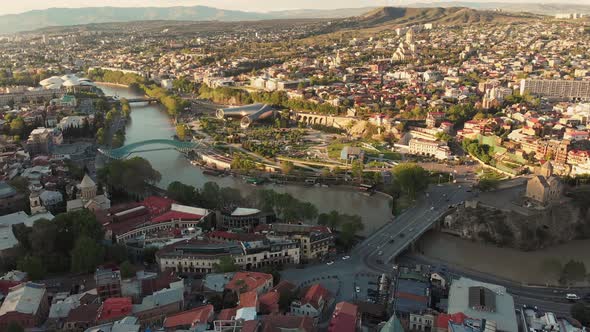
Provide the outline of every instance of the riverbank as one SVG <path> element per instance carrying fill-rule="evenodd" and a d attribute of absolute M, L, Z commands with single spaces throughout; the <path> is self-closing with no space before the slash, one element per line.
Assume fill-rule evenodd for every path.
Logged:
<path fill-rule="evenodd" d="M 104 82 L 94 82 L 95 84 L 100 85 L 110 86 L 114 87 L 127 88 L 128 90 L 129 86 L 129 85 L 120 84 L 116 83 Z"/>
<path fill-rule="evenodd" d="M 456 266 L 527 284 L 544 285 L 548 283 L 558 285 L 557 280 L 549 280 L 547 274 L 542 268 L 543 261 L 556 260 L 564 264 L 570 260 L 582 261 L 590 268 L 590 240 L 576 240 L 563 244 L 539 250 L 527 252 L 506 248 L 502 248 L 475 242 L 439 232 L 431 232 L 424 235 L 420 241 L 419 246 L 424 256 L 443 262 L 450 266 Z"/>
<path fill-rule="evenodd" d="M 378 194 L 369 197 L 358 191 L 336 186 L 325 187 L 315 186 L 265 184 L 260 186 L 249 185 L 240 178 L 229 176 L 222 177 L 205 175 L 203 170 L 190 164 L 189 160 L 181 153 L 175 150 L 142 151 L 134 155 L 140 156 L 150 161 L 152 167 L 162 173 L 162 180 L 156 185 L 160 188 L 166 188 L 171 182 L 178 181 L 201 189 L 206 182 L 215 182 L 221 187 L 230 187 L 240 190 L 244 196 L 255 195 L 258 190 L 265 189 L 272 189 L 281 193 L 288 193 L 299 200 L 312 203 L 317 207 L 320 213 L 328 213 L 334 209 L 342 214 L 357 215 L 362 217 L 365 228 L 359 235 L 369 235 L 391 220 L 391 201 L 389 196 Z M 170 139 L 176 132 L 169 116 L 162 105 L 156 104 L 139 103 L 132 105 L 131 120 L 127 125 L 126 136 L 126 144 L 155 139 Z M 128 99 L 140 97 L 139 92 L 125 88 L 100 84 L 106 95 L 117 95 Z"/>

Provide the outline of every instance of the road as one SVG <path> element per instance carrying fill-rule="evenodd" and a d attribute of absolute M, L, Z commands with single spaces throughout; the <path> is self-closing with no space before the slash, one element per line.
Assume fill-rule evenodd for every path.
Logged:
<path fill-rule="evenodd" d="M 412 208 L 400 215 L 378 230 L 353 249 L 348 260 L 338 259 L 331 265 L 323 263 L 308 266 L 304 269 L 290 269 L 282 272 L 283 278 L 301 285 L 305 285 L 321 281 L 322 283 L 334 280 L 340 281 L 340 286 L 329 288 L 333 293 L 338 292 L 337 299 L 348 300 L 356 296 L 355 287 L 360 278 L 371 277 L 390 272 L 393 265 L 394 258 L 407 248 L 410 244 L 428 229 L 448 210 L 449 205 L 459 203 L 472 195 L 467 188 L 459 185 L 444 185 L 442 186 L 431 186 L 427 195 L 423 195 Z M 382 259 L 383 265 L 377 262 Z"/>
<path fill-rule="evenodd" d="M 571 303 L 565 299 L 566 294 L 571 293 L 582 295 L 590 292 L 590 288 L 577 288 L 573 290 L 567 288 L 553 287 L 543 287 L 524 284 L 477 271 L 442 263 L 438 260 L 432 259 L 416 253 L 409 253 L 400 258 L 400 263 L 405 264 L 423 264 L 432 266 L 437 270 L 444 270 L 446 274 L 454 277 L 458 277 L 462 276 L 488 283 L 500 285 L 506 287 L 509 293 L 513 295 L 517 307 L 524 305 L 531 306 L 537 306 L 540 310 L 553 312 L 558 315 L 569 316 L 570 312 Z"/>
<path fill-rule="evenodd" d="M 448 184 L 441 186 L 431 186 L 428 191 L 413 206 L 371 235 L 353 249 L 348 259 L 337 258 L 332 264 L 321 263 L 309 266 L 304 269 L 290 269 L 282 272 L 283 278 L 303 286 L 315 283 L 322 283 L 333 293 L 338 301 L 355 299 L 358 295 L 355 290 L 356 285 L 360 285 L 364 291 L 367 286 L 363 285 L 363 278 L 373 278 L 383 273 L 390 273 L 394 263 L 398 261 L 426 264 L 436 267 L 445 264 L 411 253 L 403 257 L 399 256 L 417 239 L 432 226 L 434 222 L 448 212 L 450 206 L 469 199 L 476 195 L 464 184 Z M 529 286 L 475 271 L 453 267 L 453 269 L 448 271 L 451 275 L 468 277 L 473 279 L 504 286 L 513 296 L 517 307 L 524 305 L 535 306 L 540 310 L 553 312 L 562 316 L 569 316 L 571 304 L 565 300 L 565 294 L 572 291 L 562 288 Z M 588 293 L 590 289 L 585 290 L 575 289 L 579 296 Z"/>

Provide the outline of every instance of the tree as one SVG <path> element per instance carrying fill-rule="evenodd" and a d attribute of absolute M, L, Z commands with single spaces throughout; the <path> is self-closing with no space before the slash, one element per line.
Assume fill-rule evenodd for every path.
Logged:
<path fill-rule="evenodd" d="M 86 236 L 82 236 L 77 240 L 74 248 L 71 253 L 71 269 L 73 272 L 84 273 L 89 273 L 95 271 L 96 267 L 103 261 L 104 253 L 104 249 L 102 245 L 94 240 Z"/>
<path fill-rule="evenodd" d="M 234 272 L 238 270 L 238 268 L 234 260 L 231 256 L 225 256 L 221 258 L 220 257 L 219 263 L 216 263 L 213 265 L 213 269 L 215 273 L 225 273 Z"/>
<path fill-rule="evenodd" d="M 120 264 L 125 261 L 126 261 L 128 257 L 127 253 L 127 249 L 125 245 L 121 244 L 112 244 L 114 245 L 107 246 L 106 249 L 105 260 L 110 262 L 114 262 L 118 264 Z"/>
<path fill-rule="evenodd" d="M 121 277 L 125 279 L 131 278 L 135 275 L 134 273 L 134 269 L 132 265 L 129 261 L 124 261 L 120 266 Z"/>
<path fill-rule="evenodd" d="M 294 167 L 294 165 L 292 162 L 288 161 L 282 161 L 280 165 L 282 170 L 283 174 L 289 174 L 293 171 Z"/>
<path fill-rule="evenodd" d="M 584 263 L 580 261 L 570 260 L 564 265 L 562 273 L 562 279 L 566 282 L 574 283 L 585 280 L 586 276 L 586 269 Z"/>
<path fill-rule="evenodd" d="M 10 122 L 10 126 L 11 134 L 13 135 L 17 135 L 21 134 L 24 128 L 25 128 L 25 124 L 23 118 L 19 117 L 17 117 Z"/>
<path fill-rule="evenodd" d="M 136 194 L 143 194 L 148 188 L 148 186 L 159 182 L 161 178 L 161 174 L 152 168 L 150 162 L 143 158 L 139 157 L 135 157 L 127 160 L 114 160 L 109 163 L 99 171 L 99 180 L 103 183 L 107 184 L 111 189 Z"/>
<path fill-rule="evenodd" d="M 99 128 L 96 133 L 96 139 L 98 144 L 100 145 L 104 145 L 105 143 L 105 132 L 104 128 Z"/>
<path fill-rule="evenodd" d="M 19 176 L 16 176 L 7 183 L 11 186 L 18 192 L 24 194 L 28 194 L 29 192 L 29 182 L 27 178 Z"/>
<path fill-rule="evenodd" d="M 326 226 L 334 230 L 335 229 L 339 226 L 342 220 L 340 215 L 337 211 L 333 210 L 331 212 L 327 213 L 323 213 L 318 216 L 318 224 Z"/>
<path fill-rule="evenodd" d="M 27 273 L 29 280 L 39 280 L 44 278 L 46 271 L 44 267 L 40 257 L 28 255 L 18 261 L 17 266 L 18 269 Z"/>
<path fill-rule="evenodd" d="M 279 307 L 281 311 L 288 311 L 290 306 L 292 302 L 295 298 L 295 294 L 291 291 L 289 290 L 285 290 L 280 293 L 279 302 Z"/>
<path fill-rule="evenodd" d="M 349 221 L 343 223 L 341 227 L 341 232 L 340 230 L 339 238 L 342 243 L 346 248 L 350 248 L 354 243 L 354 239 L 358 232 L 363 230 L 364 226 L 360 217 L 358 216 L 348 216 Z"/>
<path fill-rule="evenodd" d="M 15 322 L 10 322 L 7 326 L 7 332 L 23 332 L 25 331 L 24 328 L 17 323 Z"/>
<path fill-rule="evenodd" d="M 25 251 L 29 251 L 31 248 L 30 235 L 32 232 L 32 228 L 27 226 L 23 223 L 18 224 L 12 225 L 12 231 L 15 237 L 19 244 Z"/>
<path fill-rule="evenodd" d="M 186 125 L 182 124 L 178 124 L 177 126 L 176 124 L 176 134 L 179 140 L 184 141 L 186 138 L 187 134 L 187 130 Z"/>
<path fill-rule="evenodd" d="M 267 265 L 262 268 L 261 272 L 272 275 L 273 277 L 273 284 L 276 285 L 280 282 L 281 278 L 281 275 L 279 271 L 282 267 L 271 266 Z"/>
<path fill-rule="evenodd" d="M 353 176 L 361 181 L 362 179 L 363 174 L 364 166 L 363 162 L 360 160 L 354 160 L 351 165 L 351 171 Z"/>
<path fill-rule="evenodd" d="M 203 186 L 201 191 L 201 195 L 203 199 L 204 207 L 210 209 L 214 209 L 220 206 L 222 202 L 221 201 L 221 197 L 220 188 L 218 184 L 214 182 L 206 182 Z"/>
<path fill-rule="evenodd" d="M 588 306 L 583 303 L 577 303 L 572 306 L 570 310 L 572 317 L 578 321 L 584 326 L 590 326 L 590 306 Z"/>
<path fill-rule="evenodd" d="M 481 178 L 476 186 L 482 191 L 489 191 L 495 189 L 499 185 L 499 181 L 498 179 L 490 178 Z"/>
<path fill-rule="evenodd" d="M 175 182 L 170 183 L 167 188 L 168 196 L 172 199 L 182 204 L 187 205 L 192 205 L 197 203 L 198 197 L 198 193 L 195 187 L 188 185 L 182 183 L 178 181 L 173 181 Z"/>
<path fill-rule="evenodd" d="M 153 264 L 156 262 L 156 258 L 155 255 L 159 248 L 151 246 L 146 248 L 145 248 L 143 252 L 143 259 L 145 263 L 149 264 Z"/>
<path fill-rule="evenodd" d="M 542 261 L 539 272 L 547 277 L 547 283 L 558 281 L 561 274 L 563 268 L 561 262 L 557 259 L 548 258 Z"/>
<path fill-rule="evenodd" d="M 429 181 L 427 172 L 421 167 L 414 163 L 403 163 L 398 165 L 393 169 L 393 173 L 402 190 L 406 192 L 411 198 L 415 198 L 417 193 L 427 188 Z"/>

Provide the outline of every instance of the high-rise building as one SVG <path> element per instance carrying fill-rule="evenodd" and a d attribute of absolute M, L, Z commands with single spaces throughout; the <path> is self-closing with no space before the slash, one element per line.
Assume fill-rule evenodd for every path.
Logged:
<path fill-rule="evenodd" d="M 557 80 L 526 79 L 521 81 L 520 90 L 521 94 L 527 92 L 534 95 L 557 98 L 567 98 L 590 99 L 590 81 Z"/>

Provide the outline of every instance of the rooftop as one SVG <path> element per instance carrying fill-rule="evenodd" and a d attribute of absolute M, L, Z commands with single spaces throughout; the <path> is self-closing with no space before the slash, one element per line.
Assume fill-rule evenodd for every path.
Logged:
<path fill-rule="evenodd" d="M 45 285 L 28 282 L 16 286 L 10 289 L 10 291 L 6 297 L 0 308 L 0 317 L 10 312 L 16 312 L 33 315 L 36 314 L 46 293 Z"/>
<path fill-rule="evenodd" d="M 164 328 L 168 329 L 171 328 L 187 326 L 188 327 L 193 327 L 202 324 L 206 324 L 211 320 L 213 313 L 214 309 L 212 305 L 206 305 L 166 317 L 164 324 Z"/>
<path fill-rule="evenodd" d="M 491 320 L 496 322 L 499 330 L 510 332 L 517 332 L 518 330 L 513 297 L 506 292 L 506 287 L 481 282 L 462 277 L 451 284 L 449 295 L 449 305 L 448 314 L 463 313 L 470 318 Z"/>
<path fill-rule="evenodd" d="M 102 306 L 99 310 L 97 321 L 106 321 L 124 317 L 131 314 L 133 306 L 131 298 L 127 297 L 122 298 L 109 298 L 104 301 Z"/>
<path fill-rule="evenodd" d="M 0 182 L 0 199 L 9 197 L 13 196 L 17 194 L 17 191 L 11 186 L 8 183 L 4 182 Z"/>
<path fill-rule="evenodd" d="M 232 280 L 226 286 L 226 288 L 237 292 L 243 288 L 247 291 L 257 290 L 261 287 L 268 281 L 273 279 L 272 275 L 264 273 L 256 272 L 237 272 L 234 276 Z"/>

